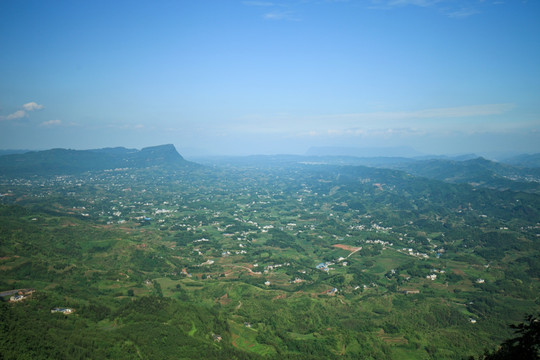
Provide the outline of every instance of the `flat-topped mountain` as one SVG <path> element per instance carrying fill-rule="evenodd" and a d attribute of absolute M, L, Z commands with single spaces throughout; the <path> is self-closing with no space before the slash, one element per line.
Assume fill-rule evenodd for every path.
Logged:
<path fill-rule="evenodd" d="M 0 156 L 0 174 L 12 176 L 23 175 L 35 175 L 72 174 L 90 171 L 124 168 L 142 168 L 151 167 L 180 168 L 195 165 L 184 159 L 176 150 L 173 144 L 162 145 L 144 148 L 140 150 L 120 147 L 88 150 L 53 149 L 49 150 L 28 152 L 23 154 L 13 154 Z"/>

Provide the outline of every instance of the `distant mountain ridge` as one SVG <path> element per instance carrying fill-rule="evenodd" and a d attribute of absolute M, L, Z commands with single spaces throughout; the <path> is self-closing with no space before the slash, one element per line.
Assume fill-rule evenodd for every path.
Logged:
<path fill-rule="evenodd" d="M 95 171 L 119 168 L 143 168 L 156 166 L 168 168 L 178 168 L 195 165 L 185 160 L 176 150 L 173 144 L 168 144 L 144 148 L 140 150 L 119 147 L 87 150 L 54 149 L 42 151 L 33 151 L 22 154 L 13 154 L 0 156 L 0 174 L 9 176 L 26 175 L 61 175 L 74 174 L 89 171 Z"/>
<path fill-rule="evenodd" d="M 540 168 L 524 168 L 496 162 L 480 157 L 477 158 L 463 161 L 437 159 L 423 160 L 409 163 L 393 164 L 387 168 L 405 171 L 413 175 L 425 177 L 452 183 L 467 183 L 480 186 L 502 190 L 509 189 L 523 191 L 536 192 L 540 191 Z"/>
<path fill-rule="evenodd" d="M 423 154 L 410 147 L 406 146 L 384 147 L 347 147 L 325 146 L 321 146 L 319 147 L 313 147 L 309 148 L 305 155 L 308 156 L 342 156 L 365 157 L 404 157 L 411 158 L 417 156 L 422 156 Z"/>
<path fill-rule="evenodd" d="M 1 150 L 0 151 L 0 156 L 6 155 L 17 154 L 21 154 L 26 153 L 31 151 L 33 150 L 29 150 L 19 149 L 20 150 L 12 149 L 3 149 Z"/>
<path fill-rule="evenodd" d="M 502 190 L 508 190 L 540 193 L 540 168 L 526 168 L 493 161 L 470 154 L 455 156 L 437 156 L 433 158 L 375 157 L 296 155 L 259 155 L 240 157 L 216 157 L 196 158 L 199 163 L 212 166 L 237 166 L 253 168 L 268 168 L 284 166 L 290 166 L 295 164 L 324 165 L 362 166 L 398 170 L 408 173 L 414 176 L 423 177 L 450 183 L 465 183 L 480 187 Z"/>
<path fill-rule="evenodd" d="M 535 168 L 540 167 L 540 153 L 536 153 L 538 154 L 524 154 L 515 156 L 501 160 L 503 162 L 511 165 L 531 168 Z"/>

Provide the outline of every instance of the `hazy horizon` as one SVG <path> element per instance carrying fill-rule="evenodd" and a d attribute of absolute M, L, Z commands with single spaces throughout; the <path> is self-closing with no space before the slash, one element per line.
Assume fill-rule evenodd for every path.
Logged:
<path fill-rule="evenodd" d="M 540 153 L 540 48 L 538 44 L 540 3 L 527 1 L 401 0 L 213 1 L 149 2 L 76 2 L 4 1 L 0 6 L 0 148 L 37 150 L 55 148 L 90 149 L 119 146 L 136 149 L 172 142 L 180 153 L 207 155 L 301 154 L 314 147 L 393 148 L 407 146 L 422 154 L 455 154 Z"/>
<path fill-rule="evenodd" d="M 440 157 L 445 158 L 466 160 L 471 158 L 480 157 L 495 161 L 504 161 L 519 155 L 535 155 L 539 153 L 533 153 L 510 151 L 504 151 L 482 152 L 475 153 L 471 152 L 425 153 L 420 152 L 413 148 L 408 146 L 394 147 L 343 147 L 336 146 L 320 147 L 312 147 L 303 152 L 291 153 L 282 152 L 265 154 L 261 153 L 241 154 L 213 153 L 201 149 L 193 148 L 180 148 L 174 145 L 177 152 L 183 157 L 188 160 L 196 161 L 206 159 L 224 157 L 275 156 L 291 156 L 324 157 L 331 156 L 342 157 L 373 158 L 400 158 L 423 159 L 436 158 Z M 12 149 L 0 148 L 0 156 L 14 154 L 21 154 L 27 152 L 33 152 L 46 151 L 56 149 L 60 149 L 86 151 L 99 150 L 107 148 L 122 148 L 131 149 L 139 151 L 146 147 L 152 147 L 165 145 L 169 144 L 155 144 L 150 146 L 140 147 L 110 146 L 102 148 L 82 148 L 78 149 L 57 147 L 53 148 L 33 149 Z"/>

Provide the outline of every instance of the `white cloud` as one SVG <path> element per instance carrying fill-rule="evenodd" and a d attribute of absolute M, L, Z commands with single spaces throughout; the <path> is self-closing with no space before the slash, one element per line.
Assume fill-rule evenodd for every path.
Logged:
<path fill-rule="evenodd" d="M 0 120 L 13 120 L 22 118 L 26 116 L 27 116 L 26 112 L 22 110 L 18 110 L 13 113 L 6 116 L 4 116 L 0 117 Z"/>
<path fill-rule="evenodd" d="M 62 121 L 60 120 L 48 120 L 50 121 L 45 121 L 40 124 L 40 126 L 44 126 L 48 127 L 53 126 L 57 126 L 62 124 Z"/>
<path fill-rule="evenodd" d="M 29 112 L 37 110 L 39 110 L 43 109 L 43 105 L 40 105 L 35 102 L 30 102 L 25 104 L 24 103 L 23 108 L 24 110 Z"/>
<path fill-rule="evenodd" d="M 28 116 L 28 112 L 31 112 L 37 110 L 43 109 L 43 105 L 40 105 L 35 102 L 31 102 L 24 104 L 21 109 L 14 112 L 6 116 L 0 116 L 0 121 L 7 120 L 14 120 L 26 117 Z"/>

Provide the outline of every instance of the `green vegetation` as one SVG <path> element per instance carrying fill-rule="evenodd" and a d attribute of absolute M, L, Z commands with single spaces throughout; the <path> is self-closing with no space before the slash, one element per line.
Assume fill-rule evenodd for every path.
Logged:
<path fill-rule="evenodd" d="M 525 314 L 540 312 L 539 243 L 540 196 L 533 193 L 493 190 L 414 177 L 401 171 L 354 166 L 312 165 L 278 161 L 258 166 L 159 168 L 102 169 L 77 175 L 0 177 L 0 292 L 18 289 L 36 290 L 19 301 L 9 302 L 11 292 L 0 303 L 0 352 L 5 359 L 62 359 L 97 358 L 132 359 L 191 359 L 195 358 L 250 359 L 272 358 L 287 359 L 462 359 L 490 353 L 513 334 L 506 324 L 519 322 Z M 73 309 L 71 313 L 50 313 L 55 308 Z"/>
<path fill-rule="evenodd" d="M 512 359 L 535 360 L 540 358 L 540 320 L 538 316 L 528 315 L 523 323 L 516 325 L 511 325 L 511 327 L 519 335 L 505 341 L 497 351 L 485 354 L 478 359 L 491 360 L 508 360 Z"/>

